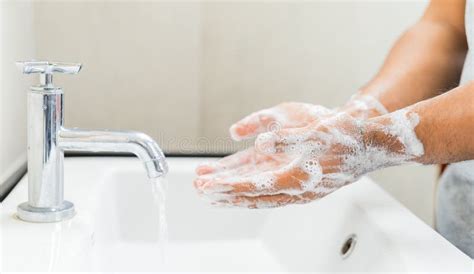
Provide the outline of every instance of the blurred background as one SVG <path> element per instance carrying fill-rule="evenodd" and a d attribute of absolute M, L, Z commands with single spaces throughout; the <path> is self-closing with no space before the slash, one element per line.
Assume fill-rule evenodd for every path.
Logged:
<path fill-rule="evenodd" d="M 26 92 L 34 77 L 21 75 L 14 65 L 15 60 L 34 59 L 83 63 L 84 67 L 80 74 L 55 77 L 55 83 L 65 89 L 66 127 L 130 129 L 146 132 L 158 141 L 168 155 L 226 155 L 250 144 L 232 142 L 228 136 L 228 126 L 251 112 L 285 101 L 300 101 L 334 107 L 342 104 L 376 73 L 391 45 L 403 31 L 421 16 L 427 1 L 252 1 L 172 2 L 156 1 L 24 1 L 2 0 L 0 4 L 0 59 L 1 106 L 0 111 L 0 161 L 0 194 L 26 164 Z M 378 183 L 429 225 L 433 223 L 433 199 L 437 170 L 430 166 L 407 166 L 387 169 L 370 174 Z"/>

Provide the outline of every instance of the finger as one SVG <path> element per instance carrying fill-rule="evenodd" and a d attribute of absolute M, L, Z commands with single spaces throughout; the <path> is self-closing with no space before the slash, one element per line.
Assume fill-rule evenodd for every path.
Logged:
<path fill-rule="evenodd" d="M 329 143 L 329 136 L 323 126 L 318 126 L 316 129 L 314 123 L 305 127 L 284 129 L 277 132 L 268 132 L 259 134 L 255 142 L 255 149 L 259 152 L 265 154 L 285 153 L 298 154 L 305 154 L 309 152 L 317 152 L 323 149 L 325 144 Z"/>
<path fill-rule="evenodd" d="M 194 186 L 198 189 L 204 189 L 208 192 L 219 192 L 223 189 L 218 185 L 235 184 L 245 181 L 251 182 L 253 177 L 261 177 L 259 174 L 276 170 L 283 164 L 287 164 L 287 158 L 282 157 L 274 160 L 271 156 L 266 156 L 272 159 L 257 159 L 257 162 L 251 161 L 250 163 L 237 166 L 231 169 L 222 170 L 218 172 L 201 175 L 194 180 Z"/>
<path fill-rule="evenodd" d="M 296 192 L 300 192 L 304 189 L 308 189 L 307 184 L 316 184 L 310 180 L 319 180 L 319 178 L 312 177 L 308 172 L 299 167 L 295 167 L 291 168 L 282 168 L 276 171 L 258 172 L 250 176 L 241 176 L 237 175 L 232 177 L 206 176 L 199 176 L 195 181 L 195 187 L 204 193 L 216 193 L 223 192 L 234 195 L 243 195 L 252 196 L 285 193 L 291 194 Z"/>
<path fill-rule="evenodd" d="M 223 158 L 219 161 L 200 164 L 196 169 L 196 172 L 199 176 L 209 174 L 213 174 L 226 173 L 231 175 L 237 173 L 249 175 L 247 174 L 251 171 L 266 171 L 271 169 L 275 170 L 280 166 L 289 162 L 291 158 L 289 155 L 283 154 L 268 155 L 260 153 L 257 153 L 253 147 L 251 148 Z"/>
<path fill-rule="evenodd" d="M 241 165 L 246 164 L 252 161 L 252 156 L 254 153 L 254 149 L 252 148 L 247 149 L 225 157 L 217 161 L 213 162 L 202 163 L 196 168 L 195 172 L 199 175 L 214 173 L 224 170 L 228 170 Z"/>
<path fill-rule="evenodd" d="M 241 120 L 237 122 L 230 127 L 230 134 L 233 140 L 238 141 L 251 138 L 255 136 L 260 133 L 270 131 L 272 126 L 277 126 L 278 123 L 282 126 L 286 119 L 285 115 L 276 107 L 266 109 L 252 113 Z"/>
<path fill-rule="evenodd" d="M 290 204 L 301 204 L 310 202 L 326 196 L 338 188 L 334 188 L 330 191 L 322 191 L 318 190 L 312 191 L 307 191 L 300 194 L 286 194 L 282 193 L 273 195 L 247 196 L 237 196 L 224 193 L 219 193 L 200 196 L 202 197 L 213 205 L 227 207 L 235 206 L 233 207 L 260 208 L 267 208 L 278 207 Z"/>
<path fill-rule="evenodd" d="M 230 204 L 230 201 L 236 196 L 233 196 L 225 194 L 219 194 L 221 193 L 215 194 L 204 194 L 200 192 L 198 192 L 198 196 L 203 200 L 213 205 L 219 205 L 226 204 Z"/>
<path fill-rule="evenodd" d="M 310 202 L 325 196 L 325 194 L 318 193 L 312 192 L 305 192 L 299 195 L 280 194 L 272 195 L 265 195 L 253 197 L 245 196 L 238 196 L 234 197 L 227 201 L 215 202 L 218 204 L 223 204 L 254 209 L 265 208 L 270 208 L 279 207 L 291 204 L 301 204 Z"/>
<path fill-rule="evenodd" d="M 194 186 L 201 194 L 211 195 L 219 193 L 231 193 L 236 190 L 242 192 L 246 191 L 248 192 L 252 192 L 256 189 L 256 185 L 248 178 L 223 177 L 215 176 L 209 176 L 205 175 L 197 178 L 193 181 Z"/>

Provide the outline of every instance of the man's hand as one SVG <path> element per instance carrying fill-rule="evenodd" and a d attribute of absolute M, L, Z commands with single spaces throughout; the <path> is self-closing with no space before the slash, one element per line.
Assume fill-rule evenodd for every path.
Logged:
<path fill-rule="evenodd" d="M 319 119 L 332 115 L 334 111 L 319 105 L 315 105 L 295 102 L 286 102 L 270 108 L 261 110 L 251 114 L 236 123 L 230 127 L 230 134 L 233 139 L 237 141 L 252 138 L 261 133 L 269 131 L 274 131 L 283 128 L 292 128 L 305 126 Z"/>
<path fill-rule="evenodd" d="M 230 134 L 233 139 L 237 141 L 252 138 L 261 133 L 287 128 L 295 128 L 307 126 L 309 124 L 334 115 L 339 112 L 343 111 L 354 117 L 366 119 L 372 117 L 382 115 L 388 113 L 383 105 L 373 97 L 368 95 L 355 95 L 349 100 L 347 104 L 340 108 L 332 110 L 320 105 L 314 105 L 305 103 L 291 102 L 286 102 L 270 108 L 258 111 L 249 115 L 231 126 L 230 130 Z"/>
<path fill-rule="evenodd" d="M 416 114 L 404 112 L 394 113 L 376 123 L 370 120 L 357 119 L 343 112 L 317 120 L 303 127 L 283 129 L 279 131 L 263 133 L 258 136 L 254 148 L 243 151 L 220 160 L 213 168 L 200 167 L 197 171 L 200 176 L 194 182 L 199 192 L 212 199 L 214 203 L 255 208 L 280 206 L 292 203 L 305 203 L 323 197 L 341 187 L 356 180 L 362 175 L 377 168 L 407 162 L 423 154 L 423 147 L 416 137 L 414 129 L 418 122 Z"/>

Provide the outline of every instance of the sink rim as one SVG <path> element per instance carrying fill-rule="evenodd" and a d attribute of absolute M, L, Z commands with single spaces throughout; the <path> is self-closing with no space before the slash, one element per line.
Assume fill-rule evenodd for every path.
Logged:
<path fill-rule="evenodd" d="M 27 180 L 26 175 L 0 205 L 0 217 L 2 229 L 2 235 L 15 238 L 25 246 L 25 239 L 18 237 L 20 232 L 31 231 L 43 236 L 43 241 L 36 240 L 32 237 L 25 238 L 35 240 L 36 248 L 48 250 L 55 249 L 50 240 L 57 232 L 59 227 L 63 238 L 72 239 L 74 243 L 64 246 L 78 249 L 87 252 L 87 243 L 91 242 L 90 235 L 93 231 L 90 216 L 94 214 L 90 212 L 92 206 L 91 197 L 84 197 L 85 190 L 89 187 L 98 188 L 98 184 L 105 182 L 105 177 L 118 170 L 123 170 L 124 166 L 132 170 L 142 169 L 141 163 L 138 159 L 129 157 L 68 157 L 65 161 L 65 198 L 70 200 L 76 204 L 78 214 L 73 218 L 62 223 L 38 224 L 33 224 L 20 221 L 13 216 L 16 210 L 16 206 L 26 198 L 27 192 Z M 466 265 L 467 272 L 472 263 L 470 258 L 457 249 L 414 215 L 367 177 L 357 183 L 359 187 L 365 187 L 377 194 L 372 201 L 362 201 L 362 205 L 370 211 L 370 218 L 390 235 L 398 235 L 402 232 L 407 233 L 415 233 L 420 241 L 435 241 L 434 246 L 444 248 L 442 253 L 435 256 L 444 255 L 444 260 L 430 261 L 433 256 L 423 259 L 417 250 L 407 250 L 406 254 L 402 254 L 404 260 L 407 264 L 420 267 L 426 264 L 439 264 L 445 268 L 453 264 L 459 264 Z M 171 172 L 189 172 L 191 167 L 203 160 L 210 160 L 210 158 L 172 158 L 168 158 Z M 373 203 L 382 203 L 388 206 L 392 211 L 390 216 L 398 214 L 399 222 L 411 224 L 417 227 L 415 232 L 394 223 L 393 218 L 385 216 L 382 212 L 371 212 L 370 208 Z M 10 248 L 10 252 L 2 252 L 2 261 L 18 260 L 22 253 L 20 248 L 10 246 L 13 239 L 4 240 L 0 237 L 2 250 Z M 83 183 L 79 184 L 70 182 L 75 175 L 80 176 Z M 35 265 L 42 269 L 48 269 L 47 263 Z M 445 262 L 448 255 L 452 257 L 452 261 Z M 429 248 L 432 253 L 437 251 Z M 86 168 L 89 172 L 82 172 Z M 10 243 L 7 247 L 4 242 Z"/>

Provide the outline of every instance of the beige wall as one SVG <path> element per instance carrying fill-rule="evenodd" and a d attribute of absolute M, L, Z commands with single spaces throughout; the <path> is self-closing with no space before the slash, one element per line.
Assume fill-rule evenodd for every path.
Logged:
<path fill-rule="evenodd" d="M 39 57 L 53 60 L 83 62 L 85 67 L 79 75 L 59 77 L 55 79 L 66 89 L 66 125 L 92 128 L 133 129 L 147 132 L 160 141 L 167 152 L 230 152 L 238 147 L 227 138 L 227 128 L 234 121 L 248 113 L 284 101 L 303 101 L 332 106 L 342 103 L 376 72 L 390 46 L 405 28 L 418 19 L 427 2 L 400 1 L 390 2 L 361 1 L 273 2 L 258 3 L 248 2 L 169 3 L 163 2 L 119 2 L 81 1 L 77 2 L 45 1 L 35 4 L 35 23 Z M 428 223 L 432 222 L 432 200 L 436 170 L 432 167 L 411 166 L 394 168 L 378 172 L 373 175 L 382 186 Z"/>
<path fill-rule="evenodd" d="M 176 136 L 196 137 L 199 133 L 200 85 L 200 49 L 201 45 L 200 4 L 143 2 L 77 1 L 52 1 L 50 2 L 37 2 L 35 10 L 35 32 L 38 45 L 38 57 L 43 59 L 78 62 L 82 62 L 84 66 L 80 74 L 73 76 L 57 76 L 54 81 L 65 90 L 65 126 L 92 128 L 129 129 L 142 130 L 167 143 L 177 143 Z M 165 146 L 169 150 L 175 150 L 176 144 Z"/>
<path fill-rule="evenodd" d="M 15 65 L 15 61 L 34 57 L 34 43 L 32 25 L 33 12 L 31 3 L 27 1 L 0 1 L 0 194 L 8 187 L 4 183 L 26 164 L 26 94 L 32 79 L 26 76 L 22 75 Z"/>

